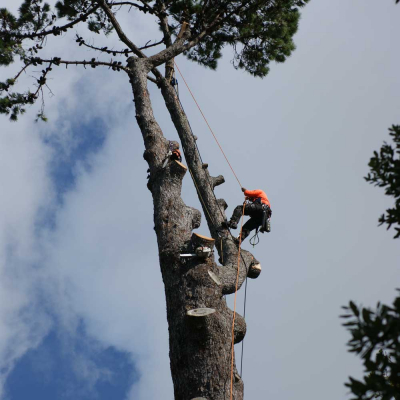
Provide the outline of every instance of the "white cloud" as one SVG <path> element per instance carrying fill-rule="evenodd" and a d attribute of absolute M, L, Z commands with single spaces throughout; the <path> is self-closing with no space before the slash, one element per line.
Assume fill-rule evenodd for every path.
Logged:
<path fill-rule="evenodd" d="M 27 122 L 22 122 L 22 126 L 13 124 L 5 125 L 0 135 L 0 181 L 2 185 L 0 200 L 0 354 L 0 370 L 4 372 L 1 377 L 2 381 L 17 358 L 32 346 L 36 346 L 49 327 L 49 322 L 43 313 L 32 314 L 33 289 L 34 283 L 37 278 L 37 272 L 34 266 L 39 260 L 38 243 L 36 235 L 37 219 L 41 209 L 50 205 L 53 195 L 46 169 L 46 165 L 52 153 L 42 145 L 40 138 L 35 130 L 31 128 Z"/>
<path fill-rule="evenodd" d="M 57 220 L 57 231 L 51 239 L 48 250 L 48 280 L 55 283 L 52 300 L 62 316 L 67 316 L 63 322 L 66 328 L 73 330 L 75 318 L 83 318 L 87 332 L 106 346 L 113 345 L 118 349 L 131 352 L 140 370 L 150 363 L 164 369 L 168 359 L 168 351 L 164 293 L 158 263 L 157 249 L 154 238 L 151 209 L 143 204 L 151 201 L 150 193 L 145 188 L 145 163 L 139 158 L 142 151 L 137 146 L 135 136 L 127 129 L 131 121 L 127 125 L 114 130 L 103 152 L 93 160 L 93 172 L 82 172 L 76 189 L 67 195 L 64 209 L 60 211 Z M 153 390 L 165 391 L 171 385 L 168 379 Z"/>

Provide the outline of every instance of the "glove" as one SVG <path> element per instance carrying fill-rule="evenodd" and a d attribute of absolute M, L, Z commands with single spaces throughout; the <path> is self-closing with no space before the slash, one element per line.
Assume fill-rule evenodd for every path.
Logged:
<path fill-rule="evenodd" d="M 241 188 L 242 192 L 245 192 L 247 190 L 243 187 Z"/>

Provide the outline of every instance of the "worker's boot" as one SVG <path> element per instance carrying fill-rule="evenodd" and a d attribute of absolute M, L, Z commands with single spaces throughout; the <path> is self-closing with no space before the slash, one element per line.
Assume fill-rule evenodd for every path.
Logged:
<path fill-rule="evenodd" d="M 237 223 L 231 220 L 229 221 L 224 221 L 222 224 L 223 227 L 233 229 L 237 229 Z"/>
<path fill-rule="evenodd" d="M 232 220 L 231 219 L 228 223 L 228 226 L 232 229 L 237 229 L 237 222 L 236 222 Z"/>

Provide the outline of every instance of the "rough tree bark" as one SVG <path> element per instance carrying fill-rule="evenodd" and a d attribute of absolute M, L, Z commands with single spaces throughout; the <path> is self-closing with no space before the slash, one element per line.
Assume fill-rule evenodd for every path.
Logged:
<path fill-rule="evenodd" d="M 186 160 L 208 209 L 205 213 L 212 237 L 215 239 L 220 256 L 223 261 L 223 266 L 218 266 L 212 257 L 204 259 L 198 257 L 181 258 L 180 253 L 191 253 L 195 251 L 192 231 L 200 226 L 201 215 L 199 211 L 184 204 L 181 198 L 182 180 L 187 170 L 182 164 L 171 160 L 163 169 L 164 159 L 168 151 L 168 142 L 154 117 L 147 87 L 147 76 L 154 66 L 148 59 L 131 58 L 128 64 L 136 111 L 136 117 L 143 136 L 145 147 L 144 158 L 149 163 L 150 173 L 148 187 L 152 194 L 154 206 L 154 222 L 158 243 L 160 263 L 165 289 L 169 330 L 171 372 L 174 385 L 175 399 L 186 400 L 198 397 L 220 400 L 230 398 L 231 348 L 233 311 L 228 308 L 223 295 L 235 292 L 238 248 L 222 224 L 226 204 L 222 199 L 216 202 L 213 193 L 214 185 L 222 183 L 223 178 L 210 178 L 207 169 L 203 168 L 195 148 L 194 138 L 191 134 L 186 116 L 180 106 L 174 90 L 165 78 L 159 77 L 159 82 L 165 101 L 181 140 Z M 239 279 L 239 288 L 245 279 L 250 266 L 257 263 L 249 252 L 242 251 L 243 258 L 241 264 Z M 234 337 L 235 343 L 239 343 L 244 337 L 247 328 L 243 317 L 236 314 Z M 243 398 L 243 382 L 234 367 L 233 398 L 238 400 Z M 190 316 L 187 311 L 206 308 L 216 311 L 205 316 Z M 201 243 L 201 238 L 197 236 L 196 241 Z"/>

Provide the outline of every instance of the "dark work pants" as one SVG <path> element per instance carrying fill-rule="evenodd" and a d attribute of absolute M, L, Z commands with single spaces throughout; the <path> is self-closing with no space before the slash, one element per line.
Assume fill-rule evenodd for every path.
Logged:
<path fill-rule="evenodd" d="M 263 209 L 261 204 L 254 203 L 250 203 L 245 205 L 244 211 L 244 215 L 252 217 L 243 225 L 242 232 L 242 241 L 249 235 L 252 230 L 256 229 L 262 225 Z M 242 215 L 243 209 L 243 205 L 238 205 L 234 210 L 231 218 L 231 222 L 238 223 Z"/>

